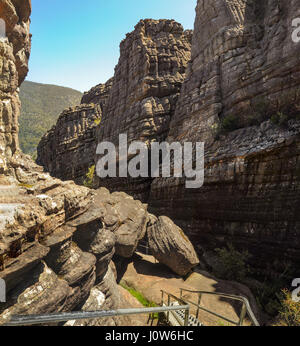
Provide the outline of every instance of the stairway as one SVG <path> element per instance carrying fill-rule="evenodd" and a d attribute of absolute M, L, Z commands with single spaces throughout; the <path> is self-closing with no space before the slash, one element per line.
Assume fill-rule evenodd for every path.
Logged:
<path fill-rule="evenodd" d="M 170 326 L 184 326 L 185 320 L 185 310 L 175 310 L 177 311 L 172 311 L 164 313 L 169 322 Z M 188 322 L 188 326 L 192 327 L 203 326 L 203 324 L 197 319 L 193 315 L 189 315 Z M 180 305 L 178 301 L 171 303 L 170 306 L 178 306 Z M 167 306 L 164 303 L 163 306 Z"/>

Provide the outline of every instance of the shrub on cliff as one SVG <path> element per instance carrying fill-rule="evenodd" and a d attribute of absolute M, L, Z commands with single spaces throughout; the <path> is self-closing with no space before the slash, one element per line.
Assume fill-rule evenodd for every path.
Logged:
<path fill-rule="evenodd" d="M 88 170 L 87 175 L 86 173 L 86 177 L 83 183 L 84 186 L 92 189 L 94 185 L 95 168 L 95 165 L 92 165 Z"/>
<path fill-rule="evenodd" d="M 291 294 L 288 290 L 284 290 L 282 291 L 282 295 L 281 306 L 279 312 L 280 321 L 279 325 L 286 326 L 300 326 L 300 303 L 292 300 Z"/>
<path fill-rule="evenodd" d="M 215 250 L 218 255 L 219 259 L 219 265 L 215 269 L 215 275 L 220 278 L 228 280 L 233 280 L 241 282 L 246 278 L 250 271 L 248 264 L 247 266 L 247 261 L 250 255 L 249 255 L 248 251 L 238 252 L 240 251 L 236 250 L 232 244 L 227 244 L 227 248 L 217 249 Z"/>

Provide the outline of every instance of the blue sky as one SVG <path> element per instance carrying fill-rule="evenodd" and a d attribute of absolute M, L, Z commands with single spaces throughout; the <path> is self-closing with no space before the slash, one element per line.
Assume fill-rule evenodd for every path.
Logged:
<path fill-rule="evenodd" d="M 104 82 L 112 76 L 119 57 L 119 44 L 128 32 L 132 31 L 139 20 L 144 18 L 165 19 L 174 19 L 183 24 L 185 29 L 192 29 L 194 24 L 196 0 L 84 0 L 32 0 L 31 32 L 33 36 L 32 41 L 32 51 L 29 65 L 30 71 L 26 80 L 43 83 L 54 84 L 70 87 L 82 91 L 88 90 L 93 86 L 99 83 Z"/>

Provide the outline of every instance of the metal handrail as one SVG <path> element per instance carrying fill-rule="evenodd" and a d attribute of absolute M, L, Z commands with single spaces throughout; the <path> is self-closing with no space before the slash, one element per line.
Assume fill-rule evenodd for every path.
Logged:
<path fill-rule="evenodd" d="M 184 306 L 185 306 L 189 307 L 185 309 L 185 315 L 184 322 L 184 326 L 188 326 L 190 311 L 190 307 L 185 300 L 182 299 L 182 297 L 178 298 L 178 297 L 164 290 L 161 290 L 162 296 L 161 301 L 161 305 L 164 306 L 164 295 L 165 293 L 168 297 L 168 305 L 169 307 L 171 302 L 171 298 L 172 298 L 176 301 Z M 169 311 L 167 314 L 167 320 L 169 323 Z M 182 309 L 177 309 L 180 310 L 184 310 Z M 175 312 L 177 310 L 176 308 Z"/>
<path fill-rule="evenodd" d="M 149 308 L 127 309 L 121 309 L 106 311 L 100 311 L 86 312 L 82 311 L 78 312 L 58 313 L 47 314 L 43 315 L 12 316 L 11 320 L 3 326 L 21 326 L 30 325 L 45 324 L 57 322 L 63 322 L 71 320 L 83 320 L 109 317 L 130 315 L 145 314 L 152 314 L 171 311 L 182 310 L 189 310 L 189 305 L 182 305 L 178 306 L 166 306 Z"/>
<path fill-rule="evenodd" d="M 211 292 L 203 291 L 198 291 L 181 288 L 180 291 L 180 296 L 182 299 L 183 292 L 187 292 L 191 293 L 198 294 L 198 304 L 195 303 L 185 299 L 185 301 L 196 306 L 197 306 L 197 319 L 199 315 L 199 310 L 202 310 L 213 315 L 223 319 L 231 323 L 242 327 L 244 319 L 245 318 L 247 313 L 252 322 L 255 326 L 260 326 L 260 325 L 253 312 L 248 299 L 246 297 L 242 296 L 232 295 L 224 293 Z M 239 322 L 235 322 L 230 320 L 223 316 L 218 314 L 218 313 L 211 311 L 201 306 L 201 301 L 202 295 L 214 295 L 216 296 L 225 298 L 239 301 L 243 303 Z"/>

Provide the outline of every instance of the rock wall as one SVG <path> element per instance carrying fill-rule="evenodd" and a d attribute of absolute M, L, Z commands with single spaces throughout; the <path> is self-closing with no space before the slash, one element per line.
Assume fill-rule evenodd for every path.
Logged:
<path fill-rule="evenodd" d="M 31 10 L 30 1 L 4 0 L 0 2 L 0 17 L 4 17 L 7 27 L 7 39 L 0 41 L 1 82 L 0 87 L 1 152 L 0 193 L 0 278 L 5 280 L 6 288 L 6 303 L 0 303 L 0 324 L 7 323 L 12 315 L 25 314 L 38 314 L 76 310 L 101 309 L 116 309 L 127 306 L 119 291 L 112 269 L 111 259 L 115 251 L 129 257 L 134 251 L 140 238 L 144 236 L 148 218 L 146 206 L 124 194 L 111 194 L 106 190 L 92 191 L 84 187 L 77 186 L 72 182 L 64 182 L 52 178 L 18 150 L 18 118 L 20 107 L 18 96 L 18 87 L 25 78 L 30 47 L 29 18 Z M 77 127 L 62 127 L 62 136 L 66 137 L 66 142 L 78 130 L 99 117 L 94 114 L 94 106 L 83 105 L 75 110 L 66 113 L 63 117 L 72 119 L 71 123 Z M 88 325 L 132 325 L 131 317 L 89 321 Z M 56 134 L 55 128 L 49 137 Z M 125 230 L 130 226 L 131 233 Z M 79 114 L 83 115 L 79 121 Z"/>
<path fill-rule="evenodd" d="M 64 180 L 74 180 L 77 184 L 82 184 L 84 180 L 89 168 L 93 163 L 96 147 L 96 129 L 101 121 L 102 112 L 100 105 L 90 104 L 83 104 L 83 105 L 65 110 L 60 116 L 55 126 L 42 137 L 37 149 L 38 154 L 37 163 L 43 166 L 51 175 Z"/>
<path fill-rule="evenodd" d="M 253 127 L 249 121 L 259 119 L 259 113 L 298 112 L 300 101 L 299 87 L 300 55 L 300 46 L 292 41 L 292 20 L 300 15 L 299 2 L 274 0 L 262 1 L 198 0 L 192 51 L 192 57 L 177 105 L 175 114 L 171 121 L 168 141 L 204 141 L 206 146 L 205 161 L 205 186 L 198 190 L 187 190 L 181 182 L 158 178 L 152 184 L 149 202 L 154 212 L 158 211 L 175 219 L 192 239 L 193 243 L 212 249 L 232 241 L 236 246 L 252 251 L 252 262 L 264 269 L 264 273 L 268 275 L 274 270 L 284 271 L 287 262 L 300 263 L 299 221 L 300 190 L 299 121 L 292 120 L 283 128 L 267 120 Z M 216 137 L 216 128 L 229 116 L 233 116 L 240 121 L 242 129 Z"/>
<path fill-rule="evenodd" d="M 103 115 L 101 126 L 97 130 L 97 142 L 107 141 L 112 142 L 118 147 L 119 139 L 119 134 L 127 134 L 129 144 L 133 141 L 143 141 L 148 145 L 154 141 L 163 141 L 167 135 L 170 121 L 174 113 L 181 86 L 185 78 L 185 72 L 190 56 L 192 32 L 184 30 L 180 24 L 172 20 L 156 20 L 146 19 L 139 22 L 136 26 L 134 31 L 127 35 L 126 39 L 121 42 L 119 62 L 115 69 L 114 82 L 107 103 L 107 108 Z M 135 180 L 122 178 L 118 179 L 98 180 L 99 185 L 108 187 L 113 191 L 120 190 L 130 193 L 143 200 L 147 199 L 152 179 L 141 179 Z"/>
<path fill-rule="evenodd" d="M 2 1 L 0 8 L 0 17 L 5 21 L 6 27 L 6 39 L 0 41 L 0 99 L 0 172 L 1 174 L 8 169 L 7 162 L 16 152 L 19 148 L 18 135 L 18 119 L 20 112 L 20 103 L 18 93 L 18 88 L 25 78 L 28 70 L 27 65 L 30 53 L 30 46 L 31 44 L 29 30 L 29 18 L 31 10 L 31 4 L 30 0 L 25 0 L 21 2 L 17 0 Z"/>
<path fill-rule="evenodd" d="M 121 53 L 100 126 L 96 130 L 97 141 L 110 141 L 117 144 L 119 134 L 126 133 L 130 141 L 139 140 L 149 144 L 154 141 L 205 141 L 205 186 L 197 190 L 186 189 L 182 179 L 100 179 L 97 183 L 112 190 L 122 190 L 149 203 L 152 212 L 169 216 L 179 224 L 198 247 L 215 248 L 231 241 L 238 247 L 251 250 L 253 263 L 263 268 L 267 275 L 273 270 L 281 272 L 288 262 L 300 263 L 299 221 L 299 135 L 300 79 L 300 45 L 292 42 L 292 20 L 300 16 L 300 8 L 297 0 L 287 2 L 283 0 L 198 0 L 191 53 L 191 31 L 185 32 L 177 22 L 146 20 L 140 22 L 121 44 Z M 272 116 L 284 118 L 291 115 L 291 120 L 281 127 L 269 120 Z M 88 101 L 104 89 L 97 87 L 85 97 Z M 234 126 L 226 133 L 218 131 L 225 124 L 234 121 Z"/>
<path fill-rule="evenodd" d="M 96 131 L 97 127 L 101 126 L 101 123 L 109 93 L 112 86 L 113 78 L 104 84 L 99 84 L 83 95 L 81 103 L 78 107 L 70 108 L 62 112 L 55 126 L 42 137 L 37 149 L 37 163 L 44 166 L 45 170 L 53 176 L 63 180 L 73 180 L 78 184 L 83 184 L 89 169 L 93 164 L 97 145 L 96 136 Z"/>
<path fill-rule="evenodd" d="M 113 78 L 111 78 L 104 84 L 99 84 L 87 92 L 85 92 L 82 98 L 81 103 L 82 104 L 89 104 L 93 103 L 94 104 L 99 104 L 101 107 L 101 111 L 103 112 L 104 111 L 104 107 L 109 96 L 109 93 L 111 89 L 113 82 Z"/>
<path fill-rule="evenodd" d="M 192 48 L 192 57 L 186 81 L 183 86 L 180 99 L 177 105 L 175 115 L 170 125 L 169 140 L 198 140 L 209 141 L 213 139 L 214 127 L 223 119 L 230 115 L 239 118 L 241 125 L 246 126 L 251 118 L 256 117 L 260 107 L 275 104 L 284 97 L 279 107 L 283 108 L 284 102 L 291 102 L 291 98 L 299 107 L 299 46 L 292 41 L 292 19 L 299 17 L 299 5 L 298 1 L 269 0 L 265 1 L 249 0 L 215 0 L 203 1 L 198 0 L 196 11 L 197 15 Z"/>

